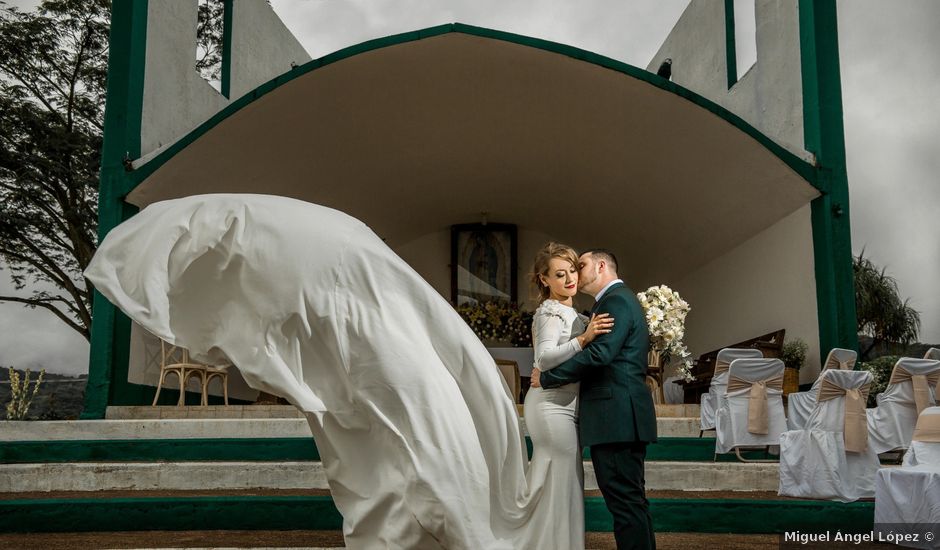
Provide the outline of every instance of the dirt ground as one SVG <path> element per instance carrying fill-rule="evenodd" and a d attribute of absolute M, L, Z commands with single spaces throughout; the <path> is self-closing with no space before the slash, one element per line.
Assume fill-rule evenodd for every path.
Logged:
<path fill-rule="evenodd" d="M 219 548 L 343 548 L 343 539 L 341 531 L 164 531 L 0 534 L 0 549 L 39 550 L 177 548 L 196 549 Z M 656 537 L 658 550 L 690 550 L 719 548 L 723 550 L 777 550 L 782 548 L 779 535 L 708 534 L 704 533 L 658 533 Z M 211 491 L 139 491 L 0 493 L 0 500 L 12 499 L 157 497 L 329 495 L 328 490 L 249 490 Z M 775 492 L 687 491 L 650 491 L 647 498 L 668 499 L 741 499 L 782 500 L 790 497 L 778 497 Z M 587 549 L 616 549 L 613 533 L 587 533 L 586 544 Z M 876 548 L 884 550 L 885 546 L 846 545 L 845 549 Z M 829 543 L 824 548 L 839 550 L 840 546 Z M 586 491 L 587 496 L 600 496 L 599 491 Z M 812 544 L 798 548 L 815 548 Z"/>
<path fill-rule="evenodd" d="M 343 539 L 340 531 L 197 531 L 181 532 L 153 531 L 147 532 L 27 534 L 13 535 L 0 533 L 0 549 L 43 550 L 176 548 L 198 549 L 219 548 L 343 548 Z M 659 533 L 656 537 L 658 550 L 687 550 L 710 549 L 735 550 L 777 550 L 782 548 L 778 535 L 703 534 L 699 533 Z M 586 542 L 586 549 L 616 549 L 612 533 L 589 533 Z M 886 545 L 841 545 L 829 543 L 824 546 L 806 545 L 792 548 L 824 548 L 828 550 L 876 548 L 884 550 Z"/>

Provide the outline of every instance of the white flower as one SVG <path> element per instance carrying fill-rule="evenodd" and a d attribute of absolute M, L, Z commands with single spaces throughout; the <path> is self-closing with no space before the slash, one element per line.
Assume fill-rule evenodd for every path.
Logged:
<path fill-rule="evenodd" d="M 685 335 L 684 326 L 686 317 L 691 308 L 681 296 L 666 285 L 650 286 L 646 291 L 637 294 L 638 300 L 645 311 L 650 337 L 650 345 L 652 349 L 664 352 L 674 358 L 682 360 L 678 367 L 678 373 L 686 379 L 690 381 L 694 379 L 691 374 L 691 361 L 685 359 L 691 355 L 682 341 Z"/>
<path fill-rule="evenodd" d="M 664 312 L 656 306 L 650 307 L 647 311 L 647 319 L 650 324 L 657 324 L 664 319 Z"/>

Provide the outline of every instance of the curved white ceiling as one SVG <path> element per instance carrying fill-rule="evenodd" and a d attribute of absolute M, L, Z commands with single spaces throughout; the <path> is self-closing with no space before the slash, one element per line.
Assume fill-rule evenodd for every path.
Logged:
<path fill-rule="evenodd" d="M 234 113 L 163 164 L 127 197 L 139 207 L 159 200 L 200 193 L 231 192 L 280 194 L 336 208 L 364 220 L 393 247 L 459 223 L 477 222 L 486 211 L 490 221 L 510 223 L 557 237 L 578 247 L 601 243 L 636 262 L 656 263 L 658 276 L 676 276 L 726 251 L 809 202 L 819 193 L 780 159 L 753 138 L 715 114 L 675 94 L 625 74 L 567 56 L 524 45 L 460 33 L 451 33 L 365 52 L 309 72 L 285 84 Z"/>

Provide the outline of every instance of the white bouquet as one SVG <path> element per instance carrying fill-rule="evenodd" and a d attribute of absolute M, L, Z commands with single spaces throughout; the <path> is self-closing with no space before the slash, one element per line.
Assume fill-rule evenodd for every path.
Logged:
<path fill-rule="evenodd" d="M 665 285 L 649 287 L 645 292 L 641 292 L 637 294 L 638 299 L 645 311 L 650 337 L 650 349 L 662 354 L 667 361 L 671 358 L 677 358 L 681 361 L 678 367 L 678 373 L 688 381 L 695 379 L 691 373 L 692 362 L 689 358 L 690 354 L 683 341 L 685 320 L 690 308 L 689 304 L 681 298 L 679 294 Z"/>

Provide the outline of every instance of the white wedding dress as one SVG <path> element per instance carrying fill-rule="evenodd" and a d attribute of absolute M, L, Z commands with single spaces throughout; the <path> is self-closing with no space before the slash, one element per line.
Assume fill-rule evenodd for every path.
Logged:
<path fill-rule="evenodd" d="M 343 530 L 348 548 L 479 549 L 532 548 L 527 538 L 555 529 L 555 523 L 569 521 L 569 498 L 555 500 L 555 481 L 528 487 L 524 443 L 515 406 L 490 354 L 449 303 L 364 224 L 342 212 L 279 196 L 216 194 L 189 197 L 152 204 L 107 234 L 84 274 L 101 293 L 136 322 L 165 341 L 189 349 L 194 359 L 212 363 L 231 360 L 251 387 L 282 396 L 304 412 L 312 429 L 335 504 L 344 518 Z M 552 455 L 551 471 L 569 467 L 556 464 Z M 544 426 L 549 430 L 556 424 L 546 416 Z"/>
<path fill-rule="evenodd" d="M 578 433 L 578 406 L 579 384 L 574 383 L 555 388 L 532 388 L 526 393 L 524 417 L 533 446 L 533 454 L 527 476 L 532 497 L 533 511 L 530 523 L 545 527 L 527 532 L 525 548 L 575 550 L 584 548 L 584 515 L 583 462 Z M 572 308 L 548 298 L 537 309 L 533 318 L 533 342 L 536 368 L 544 372 L 560 364 L 582 350 L 575 336 L 585 331 L 587 320 Z"/>

